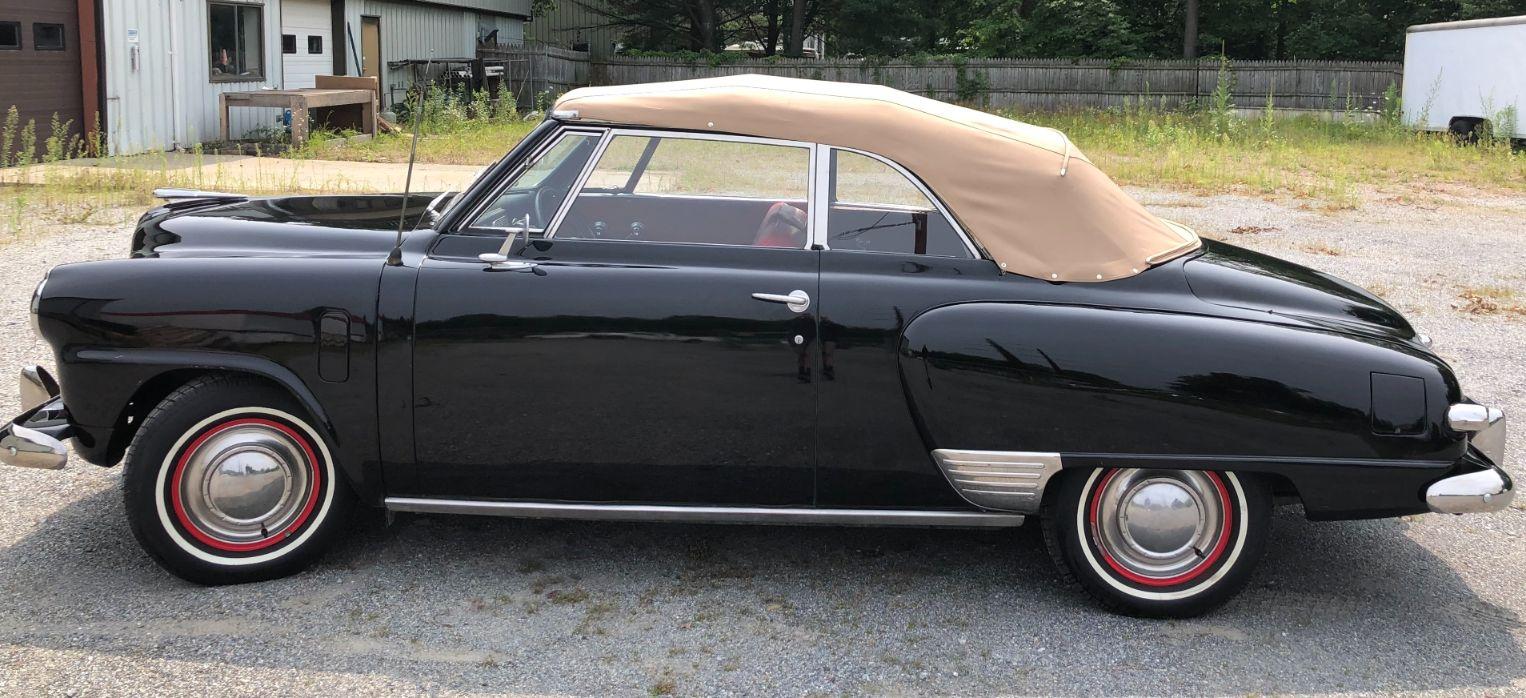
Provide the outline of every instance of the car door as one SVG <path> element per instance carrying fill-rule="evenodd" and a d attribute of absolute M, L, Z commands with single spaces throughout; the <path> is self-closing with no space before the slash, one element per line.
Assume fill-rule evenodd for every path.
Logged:
<path fill-rule="evenodd" d="M 824 379 L 818 392 L 820 403 L 817 496 L 818 506 L 853 507 L 891 506 L 929 508 L 965 506 L 932 459 L 916 415 L 908 403 L 901 363 L 906 353 L 917 348 L 902 346 L 902 331 L 921 313 L 941 305 L 991 297 L 1002 273 L 994 262 L 985 258 L 922 183 L 898 165 L 874 155 L 845 149 L 822 148 L 818 156 L 818 244 L 823 247 L 820 312 Z"/>
<path fill-rule="evenodd" d="M 417 289 L 414 349 L 414 414 L 418 491 L 423 496 L 559 501 L 737 505 L 809 505 L 813 500 L 815 453 L 815 336 L 819 252 L 809 249 L 806 217 L 812 147 L 771 141 L 628 132 L 602 134 L 566 131 L 457 233 L 442 235 L 421 267 Z M 506 229 L 524 230 L 529 242 L 504 245 Z M 506 252 L 496 266 L 478 256 Z"/>

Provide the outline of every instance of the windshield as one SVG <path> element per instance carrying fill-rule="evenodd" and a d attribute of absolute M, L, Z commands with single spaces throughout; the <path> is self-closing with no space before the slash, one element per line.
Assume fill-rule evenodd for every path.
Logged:
<path fill-rule="evenodd" d="M 517 175 L 470 226 L 474 228 L 504 229 L 515 228 L 527 221 L 532 231 L 543 231 L 557 211 L 586 164 L 599 140 L 599 134 L 583 132 L 571 132 L 562 135 L 553 145 L 540 153 L 530 166 Z"/>

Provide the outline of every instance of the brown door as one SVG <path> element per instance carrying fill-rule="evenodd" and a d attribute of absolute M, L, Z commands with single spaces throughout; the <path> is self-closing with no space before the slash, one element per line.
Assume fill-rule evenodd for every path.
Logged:
<path fill-rule="evenodd" d="M 361 68 L 363 76 L 372 76 L 381 79 L 381 50 L 380 17 L 362 17 L 361 38 Z"/>
<path fill-rule="evenodd" d="M 12 133 L 10 152 L 0 152 L 0 167 L 20 156 L 35 161 L 49 155 L 44 144 L 55 134 L 62 146 L 79 145 L 72 138 L 78 137 L 86 120 L 83 111 L 82 73 L 77 3 L 54 0 L 0 0 L 0 122 L 4 121 L 8 111 L 14 107 L 18 115 L 18 131 L 25 130 L 30 122 L 36 145 L 26 153 L 20 153 L 20 136 Z M 60 126 L 67 125 L 67 131 L 54 134 L 51 128 L 55 118 Z M 72 155 L 72 152 L 54 152 L 55 156 Z"/>

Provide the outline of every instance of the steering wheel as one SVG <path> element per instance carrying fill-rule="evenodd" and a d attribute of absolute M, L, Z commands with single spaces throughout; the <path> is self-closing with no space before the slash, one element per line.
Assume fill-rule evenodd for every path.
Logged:
<path fill-rule="evenodd" d="M 542 187 L 537 189 L 533 197 L 534 220 L 539 222 L 542 228 L 549 226 L 551 217 L 555 214 L 564 196 L 564 192 L 555 187 Z"/>

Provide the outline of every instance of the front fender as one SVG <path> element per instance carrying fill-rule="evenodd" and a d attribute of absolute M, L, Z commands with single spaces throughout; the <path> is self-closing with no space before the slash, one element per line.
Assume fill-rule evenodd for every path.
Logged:
<path fill-rule="evenodd" d="M 1014 303 L 970 303 L 932 310 L 913 321 L 903 334 L 902 369 L 912 407 L 933 448 L 1060 453 L 1067 467 L 1135 464 L 1141 467 L 1217 468 L 1276 472 L 1294 481 L 1312 515 L 1425 509 L 1419 490 L 1462 459 L 1465 443 L 1445 428 L 1445 409 L 1461 398 L 1455 379 L 1440 360 L 1401 344 L 1340 333 L 1211 316 L 1079 306 Z"/>
<path fill-rule="evenodd" d="M 121 458 L 136 427 L 157 401 L 196 374 L 225 370 L 258 376 L 287 389 L 333 442 L 336 460 L 364 496 L 381 493 L 377 447 L 375 348 L 377 286 L 383 262 L 349 256 L 299 258 L 225 257 L 148 258 L 71 264 L 54 268 L 39 304 L 37 324 L 54 351 L 60 388 L 78 435 L 75 442 L 83 458 L 98 465 L 111 465 Z"/>
<path fill-rule="evenodd" d="M 319 427 L 332 436 L 334 425 L 312 391 L 293 371 L 267 358 L 254 355 L 196 349 L 136 348 L 70 348 L 62 357 L 60 369 L 70 377 L 64 381 L 64 400 L 76 422 L 89 425 L 105 425 L 114 423 L 123 406 L 149 382 L 172 371 L 191 371 L 196 372 L 229 371 L 256 375 L 281 385 L 306 408 Z"/>

